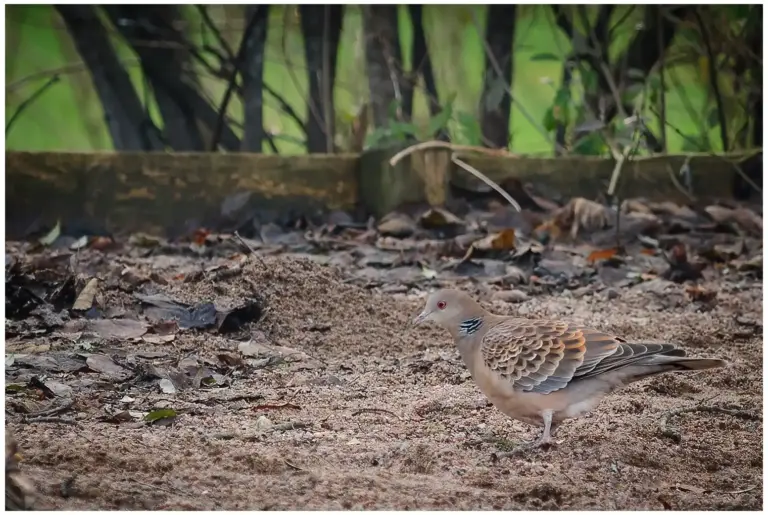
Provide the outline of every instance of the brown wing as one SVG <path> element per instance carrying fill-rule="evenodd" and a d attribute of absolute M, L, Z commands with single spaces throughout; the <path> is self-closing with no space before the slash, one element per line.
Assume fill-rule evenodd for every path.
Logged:
<path fill-rule="evenodd" d="M 623 340 L 601 332 L 563 322 L 547 321 L 533 321 L 522 319 L 508 319 L 488 330 L 481 343 L 481 352 L 485 363 L 490 370 L 511 381 L 516 389 L 547 394 L 563 388 L 573 379 L 589 373 L 624 346 Z"/>

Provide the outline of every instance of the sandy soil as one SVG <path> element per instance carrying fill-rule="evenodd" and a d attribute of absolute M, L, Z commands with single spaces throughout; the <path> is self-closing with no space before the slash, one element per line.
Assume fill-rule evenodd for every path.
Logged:
<path fill-rule="evenodd" d="M 213 300 L 219 306 L 256 294 L 267 304 L 264 318 L 235 334 L 181 331 L 172 343 L 122 342 L 99 349 L 119 362 L 166 364 L 190 357 L 204 363 L 220 363 L 222 353 L 234 354 L 244 341 L 282 348 L 286 360 L 232 368 L 228 388 L 188 388 L 173 394 L 161 393 L 156 381 L 111 381 L 91 372 L 50 375 L 72 388 L 69 416 L 75 423 L 24 423 L 24 416 L 10 407 L 5 422 L 19 441 L 23 469 L 40 489 L 39 509 L 592 509 L 757 510 L 762 508 L 762 285 L 758 282 L 720 280 L 703 285 L 717 292 L 717 302 L 705 309 L 684 295 L 684 286 L 670 283 L 662 296 L 635 287 L 584 295 L 535 295 L 521 304 L 486 303 L 494 312 L 571 319 L 636 340 L 664 340 L 680 343 L 691 355 L 721 357 L 732 363 L 727 369 L 659 377 L 637 383 L 612 395 L 587 417 L 563 424 L 554 448 L 498 460 L 495 455 L 537 435 L 534 429 L 509 419 L 492 407 L 473 384 L 448 335 L 433 326 L 404 329 L 421 306 L 423 292 L 385 293 L 350 284 L 342 271 L 301 259 L 274 257 L 247 263 L 239 277 L 194 283 L 172 282 L 161 288 L 181 301 Z M 104 415 L 125 410 L 142 413 L 168 406 L 180 412 L 171 426 L 109 422 Z M 116 290 L 107 301 L 113 305 L 130 305 L 130 294 Z M 171 269 L 156 261 L 152 269 L 169 277 L 178 271 L 178 260 Z M 458 286 L 480 295 L 475 282 L 465 279 Z M 73 347 L 64 338 L 53 341 L 52 350 Z M 35 407 L 42 411 L 60 399 L 38 401 Z M 18 404 L 21 395 L 5 396 Z"/>

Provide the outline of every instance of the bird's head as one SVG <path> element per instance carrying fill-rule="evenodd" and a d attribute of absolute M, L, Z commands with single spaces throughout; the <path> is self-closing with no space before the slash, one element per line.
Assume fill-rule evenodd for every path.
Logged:
<path fill-rule="evenodd" d="M 416 325 L 424 322 L 430 320 L 444 327 L 449 328 L 456 326 L 463 321 L 474 316 L 482 316 L 486 314 L 485 310 L 473 299 L 467 294 L 461 291 L 449 289 L 441 289 L 432 293 L 427 297 L 426 304 L 422 312 L 414 319 L 413 324 Z"/>

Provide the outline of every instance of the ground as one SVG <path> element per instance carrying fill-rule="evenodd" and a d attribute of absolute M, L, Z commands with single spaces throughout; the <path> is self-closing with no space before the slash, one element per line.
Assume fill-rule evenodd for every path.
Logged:
<path fill-rule="evenodd" d="M 718 294 L 712 303 L 695 302 L 680 283 L 643 287 L 660 279 L 621 288 L 548 292 L 532 288 L 522 304 L 492 300 L 494 292 L 508 288 L 459 277 L 441 280 L 475 294 L 492 312 L 573 320 L 632 339 L 676 342 L 692 355 L 728 359 L 727 369 L 659 376 L 633 384 L 613 394 L 588 416 L 562 424 L 554 447 L 513 457 L 498 457 L 539 431 L 507 418 L 488 403 L 471 380 L 448 334 L 434 326 L 408 327 L 430 287 L 375 286 L 346 269 L 309 256 L 274 255 L 144 256 L 136 252 L 104 253 L 89 249 L 77 255 L 79 274 L 103 279 L 96 301 L 108 320 L 135 312 L 137 292 L 162 292 L 189 305 L 212 300 L 220 313 L 251 298 L 264 311 L 258 320 L 226 331 L 213 329 L 169 331 L 161 322 L 139 337 L 101 326 L 74 327 L 71 319 L 54 331 L 37 329 L 39 337 L 29 339 L 30 321 L 6 325 L 7 349 L 17 349 L 17 360 L 6 367 L 6 397 L 6 428 L 18 439 L 22 470 L 35 484 L 41 509 L 593 509 L 756 510 L 762 507 L 762 282 L 725 276 L 706 279 L 699 285 Z M 142 417 L 159 409 L 173 409 L 176 416 L 148 424 Z M 90 361 L 95 354 L 111 356 L 112 368 Z M 169 376 L 177 388 L 163 391 L 157 380 Z M 52 355 L 53 365 L 31 360 Z M 33 376 L 46 386 L 32 389 Z M 36 421 L 35 414 L 46 411 L 48 417 Z M 110 337 L 98 337 L 98 331 L 112 331 Z"/>

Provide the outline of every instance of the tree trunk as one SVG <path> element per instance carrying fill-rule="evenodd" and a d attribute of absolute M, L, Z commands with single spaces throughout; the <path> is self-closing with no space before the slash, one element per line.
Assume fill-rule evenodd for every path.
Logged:
<path fill-rule="evenodd" d="M 217 112 L 203 97 L 196 87 L 195 81 L 184 68 L 190 45 L 183 34 L 173 26 L 173 21 L 178 19 L 174 6 L 107 5 L 103 7 L 115 26 L 139 57 L 142 69 L 151 84 L 165 124 L 164 131 L 169 142 L 175 150 L 206 150 L 197 122 L 198 118 L 211 132 L 215 129 L 219 117 Z M 221 144 L 226 150 L 237 151 L 240 147 L 240 141 L 227 124 L 223 131 Z"/>
<path fill-rule="evenodd" d="M 334 149 L 335 115 L 333 97 L 338 49 L 342 29 L 343 5 L 304 5 L 299 7 L 304 44 L 305 55 L 308 71 L 309 87 L 308 111 L 306 128 L 307 132 L 307 149 L 309 153 L 332 153 Z"/>
<path fill-rule="evenodd" d="M 400 103 L 398 107 L 398 115 L 403 119 L 402 107 L 404 83 L 402 76 L 402 68 L 401 49 L 399 41 L 397 6 L 389 5 L 364 5 L 362 9 L 363 15 L 363 28 L 365 36 L 366 71 L 368 76 L 374 127 L 384 127 L 388 125 L 390 106 L 396 101 Z"/>
<path fill-rule="evenodd" d="M 264 56 L 268 25 L 269 5 L 248 5 L 246 9 L 246 17 L 253 26 L 248 34 L 242 36 L 248 38 L 243 42 L 244 48 L 243 61 L 241 65 L 243 84 L 244 130 L 241 145 L 241 151 L 261 153 L 265 133 L 263 125 L 263 84 Z"/>
<path fill-rule="evenodd" d="M 488 8 L 485 37 L 487 45 L 485 56 L 485 70 L 480 107 L 480 118 L 482 134 L 485 144 L 492 147 L 505 148 L 509 146 L 509 133 L 511 98 L 506 90 L 511 89 L 513 70 L 513 49 L 516 15 L 516 5 L 490 5 Z M 496 70 L 500 67 L 501 75 Z"/>
<path fill-rule="evenodd" d="M 160 132 L 151 119 L 147 118 L 141 102 L 127 73 L 118 60 L 105 29 L 93 7 L 85 5 L 58 5 L 56 8 L 64 21 L 79 53 L 90 73 L 105 114 L 105 120 L 116 151 L 156 151 L 163 150 L 165 146 L 160 137 Z"/>
<path fill-rule="evenodd" d="M 413 30 L 413 40 L 411 52 L 411 58 L 412 68 L 408 79 L 409 86 L 404 93 L 403 108 L 404 114 L 409 120 L 413 116 L 413 102 L 414 92 L 418 82 L 419 75 L 423 76 L 426 93 L 428 100 L 429 111 L 431 116 L 437 115 L 442 109 L 439 100 L 434 73 L 426 40 L 423 22 L 423 5 L 412 4 L 408 6 Z M 448 141 L 449 137 L 446 129 L 441 129 L 436 136 L 439 140 Z"/>

